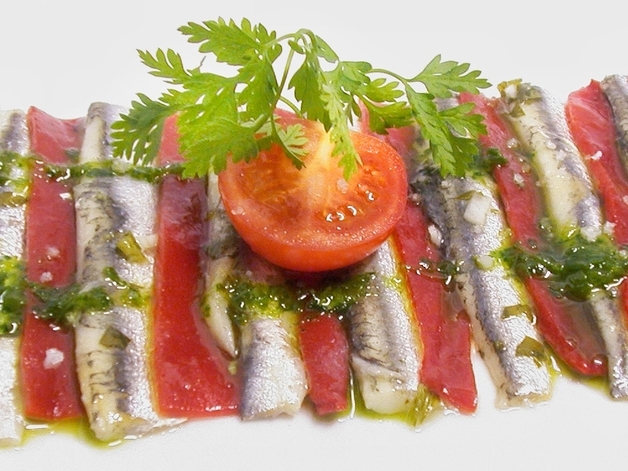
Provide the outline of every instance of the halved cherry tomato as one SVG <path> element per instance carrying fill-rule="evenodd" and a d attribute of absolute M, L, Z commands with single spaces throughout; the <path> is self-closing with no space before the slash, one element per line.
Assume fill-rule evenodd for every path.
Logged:
<path fill-rule="evenodd" d="M 331 155 L 333 146 L 320 124 L 282 113 L 279 120 L 282 127 L 300 123 L 308 139 L 306 146 L 305 167 L 299 170 L 285 156 L 279 146 L 274 145 L 249 162 L 229 163 L 226 169 L 219 174 L 219 188 L 228 214 L 235 228 L 255 252 L 279 266 L 293 270 L 313 272 L 340 268 L 361 260 L 375 250 L 388 236 L 403 213 L 407 192 L 407 177 L 402 159 L 392 147 L 376 138 L 356 132 L 351 137 L 363 163 L 347 183 L 337 157 Z"/>

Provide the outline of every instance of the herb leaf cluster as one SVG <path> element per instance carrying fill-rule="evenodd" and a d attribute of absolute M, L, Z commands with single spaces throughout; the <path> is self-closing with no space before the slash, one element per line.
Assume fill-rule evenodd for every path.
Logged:
<path fill-rule="evenodd" d="M 282 36 L 244 18 L 240 23 L 219 19 L 200 23 L 191 22 L 178 29 L 190 43 L 197 44 L 200 54 L 213 56 L 216 62 L 235 68 L 235 73 L 229 76 L 184 66 L 181 55 L 171 49 L 150 52 L 139 51 L 140 60 L 150 69 L 150 74 L 163 79 L 170 87 L 157 100 L 140 93 L 129 110 L 114 126 L 114 154 L 147 164 L 156 158 L 165 118 L 177 113 L 181 152 L 186 158 L 184 176 L 198 176 L 224 169 L 228 160 L 247 162 L 272 143 L 278 143 L 297 167 L 303 166 L 303 135 L 296 130 L 285 131 L 273 119 L 275 109 L 282 105 L 309 119 L 322 123 L 334 145 L 333 154 L 337 156 L 347 178 L 351 176 L 361 163 L 350 137 L 350 125 L 367 110 L 372 130 L 382 134 L 389 128 L 418 124 L 430 145 L 432 155 L 442 174 L 462 174 L 478 150 L 476 137 L 485 131 L 481 116 L 471 113 L 473 104 L 465 104 L 445 110 L 438 110 L 434 100 L 450 98 L 455 92 L 467 91 L 474 93 L 491 85 L 475 70 L 469 70 L 469 64 L 443 60 L 437 55 L 417 76 L 406 78 L 363 61 L 341 61 L 336 52 L 321 38 L 305 28 Z"/>

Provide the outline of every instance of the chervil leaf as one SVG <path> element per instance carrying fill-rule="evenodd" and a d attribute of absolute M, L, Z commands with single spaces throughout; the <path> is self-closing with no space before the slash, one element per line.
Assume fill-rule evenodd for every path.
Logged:
<path fill-rule="evenodd" d="M 242 112 L 241 116 L 243 120 L 254 120 L 260 116 L 271 116 L 274 109 L 279 85 L 274 74 L 272 63 L 267 60 L 257 60 L 242 68 L 237 78 L 238 82 L 244 84 L 238 97 L 238 104 L 241 108 Z"/>
<path fill-rule="evenodd" d="M 117 155 L 127 157 L 135 163 L 142 162 L 151 162 L 155 159 L 160 144 L 164 120 L 171 114 L 171 110 L 167 104 L 162 101 L 155 101 L 142 94 L 138 94 L 139 101 L 133 101 L 130 111 L 126 115 L 122 115 L 120 120 L 112 124 L 113 152 Z"/>
<path fill-rule="evenodd" d="M 387 129 L 411 125 L 413 121 L 412 112 L 411 108 L 404 103 L 397 102 L 387 105 L 375 105 L 368 101 L 363 101 L 364 105 L 368 111 L 369 124 L 369 128 L 375 132 L 381 134 L 385 134 Z"/>
<path fill-rule="evenodd" d="M 190 156 L 185 166 L 183 175 L 187 177 L 192 176 L 202 176 L 212 171 L 219 172 L 225 168 L 228 156 L 234 161 L 249 160 L 258 154 L 259 150 L 255 136 L 251 129 L 229 119 L 208 117 L 203 115 L 199 117 L 189 112 L 181 113 L 178 123 L 180 134 L 180 146 L 182 154 Z M 203 124 L 202 129 L 198 124 Z"/>
<path fill-rule="evenodd" d="M 222 76 L 196 68 L 186 68 L 180 55 L 174 51 L 158 49 L 154 54 L 140 50 L 140 59 L 149 69 L 151 75 L 161 78 L 173 87 L 155 101 L 140 93 L 129 110 L 114 127 L 114 153 L 137 162 L 151 162 L 156 155 L 164 119 L 179 112 L 179 131 L 186 175 L 199 175 L 211 171 L 218 172 L 225 168 L 228 160 L 249 160 L 272 143 L 278 143 L 297 167 L 303 166 L 304 148 L 303 135 L 296 129 L 280 129 L 273 120 L 273 112 L 280 103 L 308 118 L 322 123 L 334 145 L 333 150 L 348 179 L 362 163 L 351 140 L 351 124 L 367 109 L 371 130 L 385 134 L 389 128 L 417 124 L 430 144 L 432 158 L 443 174 L 461 174 L 472 159 L 469 154 L 476 153 L 478 135 L 485 131 L 479 116 L 471 114 L 467 105 L 441 111 L 437 109 L 433 98 L 449 98 L 461 91 L 476 92 L 491 85 L 466 63 L 443 61 L 438 55 L 418 74 L 409 79 L 384 69 L 375 69 L 366 61 L 341 61 L 334 50 L 320 37 L 305 28 L 280 37 L 260 24 L 255 25 L 245 18 L 239 23 L 220 19 L 201 23 L 191 22 L 178 28 L 190 43 L 197 44 L 200 53 L 214 56 L 215 61 L 236 68 L 232 76 Z M 283 63 L 276 63 L 285 50 L 287 54 Z M 293 98 L 285 92 L 292 91 Z"/>
<path fill-rule="evenodd" d="M 183 66 L 182 60 L 180 55 L 170 49 L 165 52 L 159 48 L 154 56 L 147 51 L 138 51 L 141 61 L 153 70 L 149 73 L 154 76 L 164 78 L 167 83 L 176 84 L 183 84 L 189 79 L 191 75 Z"/>
<path fill-rule="evenodd" d="M 491 85 L 484 79 L 479 77 L 480 71 L 469 71 L 469 64 L 465 63 L 460 64 L 453 61 L 441 61 L 441 56 L 437 55 L 424 69 L 421 73 L 407 81 L 412 82 L 420 82 L 424 84 L 429 93 L 438 98 L 448 98 L 452 96 L 452 92 L 461 92 L 466 91 L 474 93 L 478 93 L 480 89 L 489 87 Z"/>
<path fill-rule="evenodd" d="M 329 119 L 325 107 L 325 103 L 321 95 L 322 83 L 322 74 L 318 62 L 316 58 L 306 58 L 302 64 L 294 74 L 289 84 L 289 88 L 293 89 L 296 100 L 301 103 L 300 111 L 310 119 L 322 122 L 329 127 Z"/>

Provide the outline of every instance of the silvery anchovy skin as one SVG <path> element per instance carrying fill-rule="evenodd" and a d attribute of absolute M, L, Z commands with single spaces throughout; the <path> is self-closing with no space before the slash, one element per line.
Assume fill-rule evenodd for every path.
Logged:
<path fill-rule="evenodd" d="M 603 233 L 604 226 L 601 205 L 583 159 L 572 140 L 567 125 L 563 106 L 543 89 L 527 84 L 510 84 L 502 91 L 502 98 L 508 107 L 515 103 L 518 107 L 518 112 L 508 116 L 521 141 L 532 150 L 531 165 L 538 176 L 548 213 L 557 236 L 561 238 L 578 229 L 586 239 L 593 240 Z M 591 314 L 595 320 L 604 341 L 608 362 L 610 391 L 614 398 L 628 398 L 628 333 L 623 318 L 623 314 L 616 300 L 607 294 L 598 293 L 588 301 Z"/>
<path fill-rule="evenodd" d="M 420 360 L 418 335 L 413 323 L 407 296 L 402 291 L 396 256 L 390 242 L 387 241 L 372 255 L 356 267 L 356 273 L 372 273 L 374 277 L 370 285 L 368 294 L 349 309 L 349 325 L 351 349 L 351 363 L 365 406 L 369 409 L 382 414 L 390 414 L 407 410 L 413 406 L 419 389 L 419 376 Z"/>
<path fill-rule="evenodd" d="M 205 320 L 219 346 L 234 359 L 238 354 L 234 330 L 228 311 L 228 301 L 220 292 L 218 288 L 232 271 L 234 267 L 236 254 L 241 241 L 237 233 L 229 221 L 219 194 L 216 175 L 212 174 L 208 176 L 208 204 L 209 228 L 208 265 L 206 277 L 206 290 L 204 302 L 205 310 Z"/>
<path fill-rule="evenodd" d="M 266 316 L 261 313 L 254 314 L 241 328 L 241 344 L 240 365 L 243 383 L 240 411 L 241 417 L 246 420 L 271 418 L 283 414 L 293 415 L 299 410 L 307 392 L 307 380 L 304 366 L 298 350 L 296 328 L 296 313 L 287 311 L 278 316 Z"/>
<path fill-rule="evenodd" d="M 24 429 L 24 419 L 19 398 L 19 383 L 17 370 L 19 359 L 19 336 L 0 336 L 0 446 L 15 446 L 20 444 Z M 25 202 L 16 204 L 0 202 L 0 257 L 10 257 L 23 260 L 25 227 Z M 25 156 L 30 148 L 25 115 L 22 111 L 15 110 L 0 112 L 0 154 L 7 152 L 14 153 Z M 10 172 L 10 177 L 19 178 L 28 178 L 24 169 L 17 166 Z M 10 181 L 0 186 L 0 194 L 14 191 Z"/>
<path fill-rule="evenodd" d="M 442 178 L 434 171 L 423 169 L 415 177 L 414 184 L 421 192 L 422 200 L 428 214 L 442 235 L 442 245 L 446 258 L 457 264 L 456 284 L 462 301 L 472 323 L 474 339 L 498 389 L 498 405 L 506 407 L 547 400 L 551 394 L 551 380 L 545 349 L 529 315 L 531 311 L 525 291 L 512 274 L 494 256 L 494 252 L 504 247 L 507 242 L 507 229 L 503 214 L 496 197 L 494 185 L 490 178 L 452 177 Z"/>
<path fill-rule="evenodd" d="M 607 98 L 612 110 L 618 137 L 617 142 L 619 153 L 625 169 L 628 171 L 628 76 L 620 75 L 615 74 L 605 77 L 600 83 L 601 89 Z"/>
<path fill-rule="evenodd" d="M 149 374 L 147 343 L 149 306 L 147 300 L 146 305 L 139 308 L 116 304 L 106 312 L 82 312 L 75 326 L 77 371 L 83 400 L 91 427 L 99 440 L 110 441 L 142 435 L 156 428 L 175 424 L 173 420 L 161 420 L 153 406 Z M 74 189 L 75 207 L 77 219 L 77 279 L 86 290 L 100 285 L 110 292 L 117 289 L 106 281 L 102 272 L 106 269 L 114 269 L 121 279 L 138 286 L 140 290 L 150 293 L 153 281 L 156 205 L 156 188 L 147 182 L 126 176 L 81 177 Z M 87 116 L 84 141 L 80 154 L 80 164 L 88 164 L 111 159 L 109 140 L 110 126 L 122 109 L 103 103 L 95 103 L 90 106 Z M 131 234 L 143 249 L 145 261 L 141 262 L 126 260 L 116 249 L 117 238 L 122 234 Z M 112 336 L 123 341 L 105 341 Z"/>

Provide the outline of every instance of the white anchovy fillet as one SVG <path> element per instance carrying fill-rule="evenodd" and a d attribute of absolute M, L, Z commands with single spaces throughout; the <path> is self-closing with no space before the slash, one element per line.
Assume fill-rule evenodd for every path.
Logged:
<path fill-rule="evenodd" d="M 240 242 L 239 237 L 228 219 L 218 191 L 216 175 L 212 174 L 208 178 L 209 244 L 208 252 L 209 258 L 206 279 L 205 307 L 206 311 L 205 320 L 218 345 L 233 358 L 238 354 L 233 326 L 228 311 L 228 301 L 218 288 L 232 271 L 235 263 L 234 257 Z"/>
<path fill-rule="evenodd" d="M 117 305 L 105 312 L 83 312 L 75 325 L 77 370 L 82 397 L 91 427 L 99 440 L 112 441 L 144 434 L 158 427 L 172 425 L 176 421 L 160 419 L 153 406 L 148 361 L 148 325 L 149 305 L 140 308 Z M 131 233 L 138 241 L 154 238 L 156 211 L 156 188 L 149 183 L 126 176 L 82 177 L 74 189 L 75 204 L 77 219 L 77 276 L 84 289 L 103 286 L 110 291 L 102 271 L 113 268 L 122 280 L 132 283 L 149 294 L 153 281 L 154 253 L 144 250 L 145 262 L 127 261 L 116 249 L 117 236 Z M 86 122 L 84 141 L 80 154 L 80 164 L 88 164 L 111 159 L 109 128 L 122 109 L 107 104 L 96 103 L 90 106 Z M 103 341 L 110 335 L 126 340 L 120 343 Z"/>
<path fill-rule="evenodd" d="M 296 314 L 288 310 L 278 317 L 266 317 L 262 315 L 254 315 L 241 329 L 241 349 L 240 364 L 242 369 L 243 387 L 240 409 L 241 417 L 245 420 L 270 418 L 283 414 L 293 415 L 299 410 L 307 392 L 307 380 L 304 366 L 298 350 L 296 335 Z"/>
<path fill-rule="evenodd" d="M 505 97 L 517 100 L 521 112 L 509 117 L 521 140 L 533 150 L 531 161 L 532 166 L 537 173 L 550 218 L 559 237 L 563 237 L 579 229 L 584 237 L 593 240 L 603 232 L 603 220 L 601 204 L 586 169 L 586 165 L 571 138 L 565 118 L 563 106 L 543 89 L 527 84 L 520 84 L 516 93 Z M 618 302 L 606 294 L 598 293 L 589 300 L 590 310 L 604 341 L 607 355 L 611 395 L 616 398 L 628 398 L 628 334 Z M 521 99 L 527 96 L 534 96 L 529 99 Z"/>
<path fill-rule="evenodd" d="M 351 345 L 351 363 L 366 407 L 378 413 L 390 414 L 407 410 L 414 405 L 419 387 L 419 372 L 420 364 L 418 335 L 411 319 L 407 296 L 402 291 L 396 256 L 388 240 L 372 255 L 358 266 L 357 273 L 372 273 L 374 277 L 369 288 L 370 293 L 349 309 L 349 322 Z"/>
<path fill-rule="evenodd" d="M 548 213 L 560 236 L 566 236 L 575 230 L 580 230 L 587 239 L 593 240 L 602 233 L 602 214 L 599 201 L 583 160 L 571 138 L 564 113 L 563 105 L 552 97 L 543 89 L 525 84 L 519 84 L 515 97 L 519 97 L 526 93 L 533 96 L 528 99 L 515 98 L 520 110 L 516 117 L 508 116 L 515 130 L 523 142 L 534 150 L 531 162 L 538 177 L 541 190 L 548 209 Z"/>
<path fill-rule="evenodd" d="M 494 252 L 504 247 L 507 235 L 507 229 L 502 211 L 497 202 L 494 185 L 490 179 L 481 180 L 468 177 L 440 179 L 436 177 L 429 191 L 438 191 L 435 199 L 442 208 L 433 210 L 434 201 L 425 205 L 429 212 L 436 213 L 434 220 L 440 227 L 445 240 L 445 250 L 448 258 L 458 265 L 456 281 L 463 303 L 472 323 L 475 341 L 499 391 L 497 403 L 501 406 L 514 406 L 548 399 L 551 392 L 551 379 L 545 350 L 530 316 L 530 307 L 523 288 L 498 260 L 494 260 Z"/>
<path fill-rule="evenodd" d="M 20 402 L 19 385 L 17 370 L 19 357 L 19 336 L 0 336 L 0 446 L 15 446 L 21 443 L 25 423 Z M 23 260 L 25 224 L 25 202 L 18 204 L 8 204 L 0 203 L 0 257 L 13 257 Z M 0 111 L 0 152 L 11 152 L 21 155 L 27 155 L 29 148 L 29 142 L 25 116 L 23 111 Z M 24 170 L 18 167 L 12 170 L 11 176 L 20 179 L 28 178 Z M 10 182 L 0 186 L 0 194 L 14 191 Z"/>
<path fill-rule="evenodd" d="M 606 77 L 600 82 L 600 86 L 608 101 L 612 110 L 618 138 L 617 141 L 619 152 L 621 158 L 625 169 L 628 171 L 628 77 L 623 75 L 611 75 Z"/>

